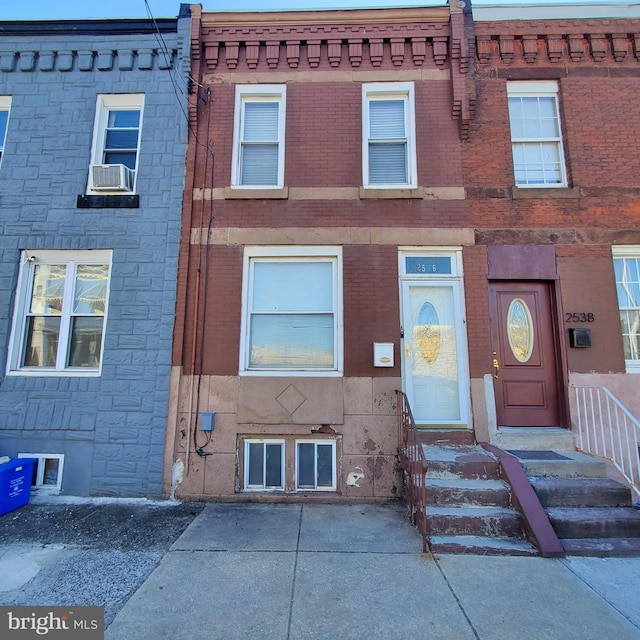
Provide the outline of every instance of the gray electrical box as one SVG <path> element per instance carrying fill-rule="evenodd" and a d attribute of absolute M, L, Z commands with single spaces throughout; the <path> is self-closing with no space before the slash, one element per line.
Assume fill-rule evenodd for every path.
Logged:
<path fill-rule="evenodd" d="M 200 427 L 201 431 L 213 431 L 215 427 L 215 413 L 211 412 L 203 412 L 201 415 L 201 423 Z"/>

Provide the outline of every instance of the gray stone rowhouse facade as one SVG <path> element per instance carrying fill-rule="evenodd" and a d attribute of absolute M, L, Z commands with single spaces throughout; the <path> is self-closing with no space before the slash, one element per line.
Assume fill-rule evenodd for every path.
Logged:
<path fill-rule="evenodd" d="M 11 100 L 6 139 L 0 173 L 0 455 L 15 456 L 19 453 L 64 454 L 62 494 L 82 496 L 161 496 L 165 434 L 187 128 L 185 114 L 189 60 L 189 7 L 183 4 L 178 19 L 0 23 L 0 96 Z M 82 251 L 100 249 L 111 251 L 110 289 L 100 375 L 43 375 L 10 371 L 11 333 L 21 261 L 26 260 L 24 251 Z M 87 197 L 98 95 L 144 94 L 135 194 Z"/>

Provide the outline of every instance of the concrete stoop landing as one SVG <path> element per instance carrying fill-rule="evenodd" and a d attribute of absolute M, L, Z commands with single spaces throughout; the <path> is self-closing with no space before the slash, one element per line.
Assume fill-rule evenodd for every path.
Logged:
<path fill-rule="evenodd" d="M 447 441 L 436 444 L 422 444 L 427 460 L 427 516 L 429 545 L 432 553 L 468 553 L 488 555 L 537 555 L 537 550 L 526 540 L 521 516 L 512 505 L 510 488 L 500 478 L 500 466 L 498 460 L 479 446 L 468 444 L 453 444 Z"/>
<path fill-rule="evenodd" d="M 528 457 L 520 460 L 539 499 L 567 555 L 611 556 L 640 555 L 640 510 L 633 506 L 630 488 L 610 478 L 608 464 L 605 460 L 573 451 L 557 451 L 565 459 L 535 460 L 535 452 L 518 453 Z"/>

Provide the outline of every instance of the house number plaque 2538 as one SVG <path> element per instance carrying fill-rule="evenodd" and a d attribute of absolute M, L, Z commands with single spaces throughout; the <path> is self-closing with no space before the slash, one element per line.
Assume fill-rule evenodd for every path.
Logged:
<path fill-rule="evenodd" d="M 565 312 L 565 323 L 590 323 L 594 321 L 596 316 L 591 312 Z"/>

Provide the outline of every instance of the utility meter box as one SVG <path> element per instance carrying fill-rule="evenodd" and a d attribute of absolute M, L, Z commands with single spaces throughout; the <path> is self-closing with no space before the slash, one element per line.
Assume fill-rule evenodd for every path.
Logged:
<path fill-rule="evenodd" d="M 373 342 L 373 349 L 374 367 L 394 367 L 394 343 L 383 343 Z"/>

